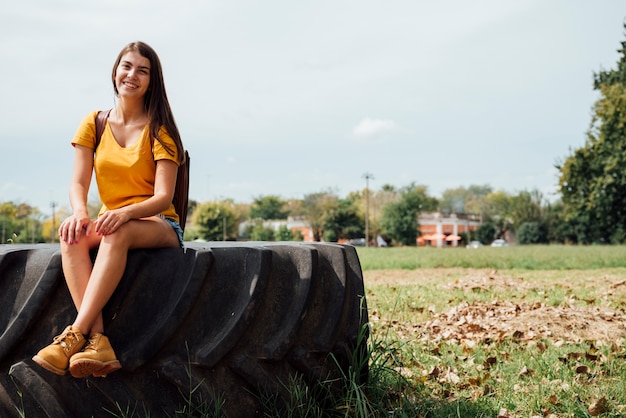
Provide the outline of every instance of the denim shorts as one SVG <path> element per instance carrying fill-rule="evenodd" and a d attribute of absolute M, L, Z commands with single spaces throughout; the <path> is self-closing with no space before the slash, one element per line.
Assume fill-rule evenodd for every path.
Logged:
<path fill-rule="evenodd" d="M 176 233 L 178 237 L 181 249 L 182 248 L 184 247 L 183 240 L 183 231 L 179 223 L 179 222 L 176 221 L 170 218 L 167 218 L 163 217 L 164 220 L 169 223 Z"/>

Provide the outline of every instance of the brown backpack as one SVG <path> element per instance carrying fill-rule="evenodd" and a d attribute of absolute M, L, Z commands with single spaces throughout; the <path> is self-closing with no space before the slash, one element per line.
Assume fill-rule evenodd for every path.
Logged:
<path fill-rule="evenodd" d="M 179 216 L 179 222 L 182 229 L 184 232 L 186 222 L 188 207 L 189 177 L 189 170 L 190 160 L 188 151 L 185 149 L 185 162 L 179 165 L 177 175 L 175 189 L 173 198 L 173 202 L 176 212 Z M 108 117 L 111 110 L 106 111 L 99 111 L 96 117 L 96 149 L 100 142 L 101 137 L 105 128 Z"/>

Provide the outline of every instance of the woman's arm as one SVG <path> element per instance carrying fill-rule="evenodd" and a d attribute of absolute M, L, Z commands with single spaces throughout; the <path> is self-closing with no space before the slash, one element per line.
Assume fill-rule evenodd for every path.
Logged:
<path fill-rule="evenodd" d="M 61 224 L 58 232 L 61 239 L 69 244 L 77 242 L 81 232 L 83 229 L 89 235 L 91 228 L 91 222 L 87 207 L 87 198 L 93 170 L 93 150 L 88 147 L 80 145 L 75 145 L 74 166 L 70 186 L 70 203 L 73 212 L 71 216 L 64 220 Z"/>
<path fill-rule="evenodd" d="M 109 210 L 102 214 L 95 223 L 96 232 L 101 235 L 105 235 L 113 233 L 122 225 L 132 219 L 139 219 L 156 215 L 166 210 L 170 207 L 174 193 L 178 166 L 175 162 L 165 159 L 156 161 L 156 171 L 155 178 L 154 195 L 144 201 L 114 210 Z"/>

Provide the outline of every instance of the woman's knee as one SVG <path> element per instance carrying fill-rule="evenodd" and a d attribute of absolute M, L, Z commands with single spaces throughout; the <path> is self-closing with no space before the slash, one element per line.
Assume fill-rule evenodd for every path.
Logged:
<path fill-rule="evenodd" d="M 83 234 L 78 241 L 71 244 L 63 241 L 60 242 L 61 255 L 65 257 L 77 255 L 81 256 L 88 255 L 90 250 L 97 247 L 100 242 L 100 238 L 94 234 L 92 234 L 89 236 Z"/>
<path fill-rule="evenodd" d="M 133 234 L 133 229 L 131 226 L 130 222 L 119 227 L 114 233 L 107 235 L 102 236 L 102 243 L 119 246 L 118 245 L 128 246 L 129 242 L 131 242 Z"/>
<path fill-rule="evenodd" d="M 60 246 L 62 256 L 66 256 L 81 255 L 89 252 L 89 246 L 86 240 L 81 240 L 78 242 L 71 244 L 61 241 Z"/>

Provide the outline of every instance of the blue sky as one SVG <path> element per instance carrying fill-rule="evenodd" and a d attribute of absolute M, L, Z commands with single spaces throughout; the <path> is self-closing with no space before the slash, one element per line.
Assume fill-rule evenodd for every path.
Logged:
<path fill-rule="evenodd" d="M 305 194 L 331 190 L 342 196 L 365 187 L 364 173 L 371 173 L 370 187 L 376 190 L 388 183 L 400 188 L 413 182 L 427 186 L 430 194 L 439 197 L 445 189 L 480 184 L 510 193 L 537 188 L 553 200 L 558 176 L 554 164 L 583 144 L 597 93 L 592 90 L 592 73 L 616 66 L 626 12 L 623 0 L 584 1 L 580 0 L 374 1 L 179 1 L 111 1 L 103 2 L 27 0 L 0 4 L 0 49 L 3 59 L 0 68 L 0 139 L 3 165 L 0 176 L 0 201 L 26 202 L 50 213 L 50 201 L 66 206 L 73 156 L 70 140 L 86 112 L 115 106 L 109 75 L 118 52 L 128 42 L 141 39 L 154 47 L 161 57 L 169 98 L 185 144 L 192 156 L 190 197 L 200 201 L 228 198 L 250 203 L 255 197 L 272 194 L 286 198 L 302 198 Z"/>

